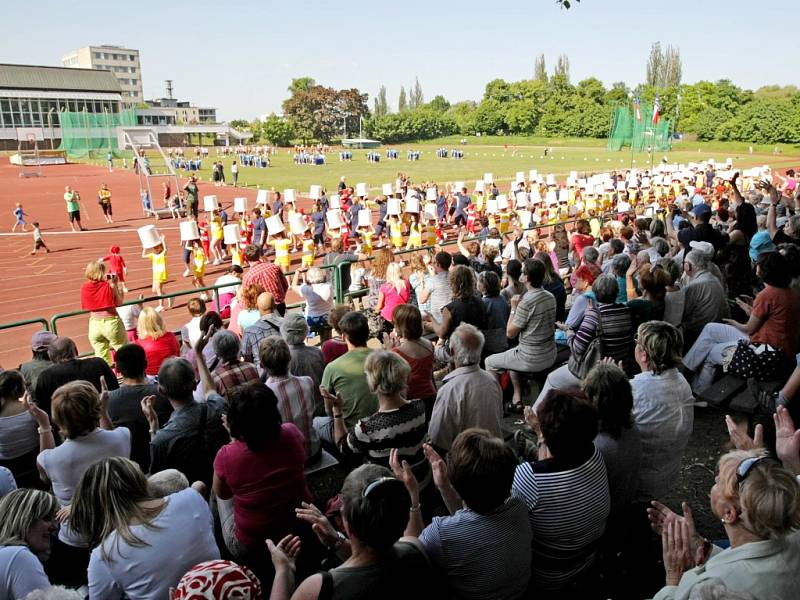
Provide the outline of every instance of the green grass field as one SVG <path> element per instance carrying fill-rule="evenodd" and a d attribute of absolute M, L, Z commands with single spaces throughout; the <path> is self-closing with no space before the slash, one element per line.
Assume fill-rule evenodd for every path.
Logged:
<path fill-rule="evenodd" d="M 492 172 L 496 181 L 506 183 L 513 181 L 516 172 L 537 169 L 541 174 L 554 173 L 562 178 L 572 170 L 582 173 L 604 172 L 614 169 L 649 168 L 651 157 L 646 153 L 632 153 L 628 150 L 610 152 L 605 149 L 604 140 L 543 140 L 554 149 L 551 156 L 543 157 L 544 144 L 531 144 L 534 138 L 495 137 L 471 139 L 462 147 L 459 135 L 423 143 L 386 145 L 378 149 L 382 157 L 380 163 L 367 163 L 365 150 L 353 150 L 353 161 L 339 163 L 337 150 L 328 155 L 328 163 L 320 166 L 293 164 L 291 149 L 282 148 L 273 158 L 271 168 L 240 167 L 239 182 L 242 186 L 281 190 L 294 187 L 301 194 L 306 194 L 311 184 L 319 184 L 330 190 L 335 188 L 341 176 L 346 176 L 349 186 L 366 181 L 374 193 L 378 193 L 382 183 L 393 183 L 398 172 L 404 172 L 415 182 L 431 181 L 440 184 L 464 180 L 470 188 L 487 172 Z M 651 159 L 657 164 L 665 155 L 669 162 L 682 163 L 697 162 L 712 158 L 720 162 L 732 157 L 736 166 L 747 167 L 769 163 L 774 169 L 800 165 L 800 149 L 784 148 L 785 153 L 773 154 L 764 147 L 755 147 L 752 155 L 747 148 L 729 148 L 724 145 L 695 142 L 680 143 L 670 152 L 655 153 Z M 205 182 L 211 179 L 211 166 L 214 160 L 222 160 L 225 164 L 226 178 L 230 184 L 230 165 L 233 158 L 218 158 L 211 147 L 209 157 L 198 174 Z M 436 158 L 435 152 L 438 147 L 461 148 L 466 156 L 460 160 Z M 408 148 L 422 152 L 420 161 L 409 162 L 405 157 Z M 387 147 L 399 150 L 400 159 L 391 161 L 384 159 Z M 153 160 L 152 169 L 157 173 L 163 168 Z M 92 160 L 100 165 L 105 163 L 101 160 Z M 560 141 L 566 145 L 556 145 Z"/>

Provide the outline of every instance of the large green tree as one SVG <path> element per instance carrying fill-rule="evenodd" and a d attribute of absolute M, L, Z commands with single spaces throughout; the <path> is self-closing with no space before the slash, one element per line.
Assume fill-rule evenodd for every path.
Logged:
<path fill-rule="evenodd" d="M 287 119 L 279 117 L 273 113 L 258 127 L 258 137 L 260 141 L 265 141 L 277 146 L 289 146 L 294 137 L 295 133 L 292 123 Z"/>
<path fill-rule="evenodd" d="M 291 122 L 297 135 L 306 142 L 313 140 L 328 142 L 345 131 L 357 131 L 360 118 L 368 118 L 367 94 L 363 94 L 354 88 L 338 91 L 332 88 L 318 85 L 314 85 L 305 89 L 296 89 L 289 99 L 283 103 L 284 114 Z"/>

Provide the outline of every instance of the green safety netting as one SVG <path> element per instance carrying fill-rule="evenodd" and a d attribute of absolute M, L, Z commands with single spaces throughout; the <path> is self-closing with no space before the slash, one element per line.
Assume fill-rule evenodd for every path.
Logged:
<path fill-rule="evenodd" d="M 620 150 L 626 145 L 636 151 L 666 151 L 671 149 L 670 123 L 668 119 L 661 118 L 657 124 L 653 124 L 652 120 L 653 114 L 653 105 L 641 104 L 638 120 L 630 107 L 615 107 L 613 125 L 608 140 L 608 150 L 616 151 Z"/>
<path fill-rule="evenodd" d="M 135 111 L 132 109 L 114 113 L 64 112 L 60 113 L 61 141 L 59 149 L 67 152 L 70 158 L 105 157 L 109 151 L 117 158 L 131 154 L 118 149 L 117 127 L 127 127 L 136 125 Z"/>

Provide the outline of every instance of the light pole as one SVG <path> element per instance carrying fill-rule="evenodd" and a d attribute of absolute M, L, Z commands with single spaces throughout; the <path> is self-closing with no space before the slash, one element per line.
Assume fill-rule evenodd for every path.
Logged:
<path fill-rule="evenodd" d="M 48 111 L 47 116 L 48 126 L 50 137 L 51 147 L 51 151 L 54 150 L 54 137 L 52 121 L 52 114 L 55 108 L 51 107 Z"/>

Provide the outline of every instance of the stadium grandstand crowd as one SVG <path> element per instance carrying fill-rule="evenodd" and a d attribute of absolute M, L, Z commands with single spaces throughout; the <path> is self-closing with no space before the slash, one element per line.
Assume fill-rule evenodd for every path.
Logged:
<path fill-rule="evenodd" d="M 800 195 L 794 173 L 705 163 L 567 177 L 519 173 L 509 186 L 487 174 L 474 185 L 417 183 L 402 175 L 377 196 L 342 179 L 335 194 L 312 185 L 313 210 L 297 209 L 294 190 L 264 198 L 254 210 L 235 204 L 232 218 L 215 200 L 200 203 L 193 178 L 180 192 L 181 241 L 187 277 L 203 290 L 206 263 L 230 263 L 212 298 L 202 293 L 189 300 L 186 326 L 172 333 L 164 325 L 165 298 L 155 307 L 124 303 L 125 264 L 117 251 L 87 265 L 80 300 L 88 315 L 93 357 L 80 357 L 75 341 L 41 330 L 32 337 L 30 360 L 0 373 L 0 598 L 183 599 L 451 598 L 462 599 L 795 599 L 800 597 L 800 236 Z M 734 448 L 720 456 L 709 502 L 726 538 L 709 541 L 697 528 L 688 504 L 673 512 L 663 501 L 675 489 L 697 406 L 730 403 L 733 389 L 750 399 L 748 422 L 726 421 Z M 167 239 L 143 237 L 142 257 L 152 261 L 154 293 L 165 293 Z M 319 497 L 315 479 L 337 476 L 335 496 Z M 301 310 L 286 305 L 291 292 L 304 300 Z"/>

